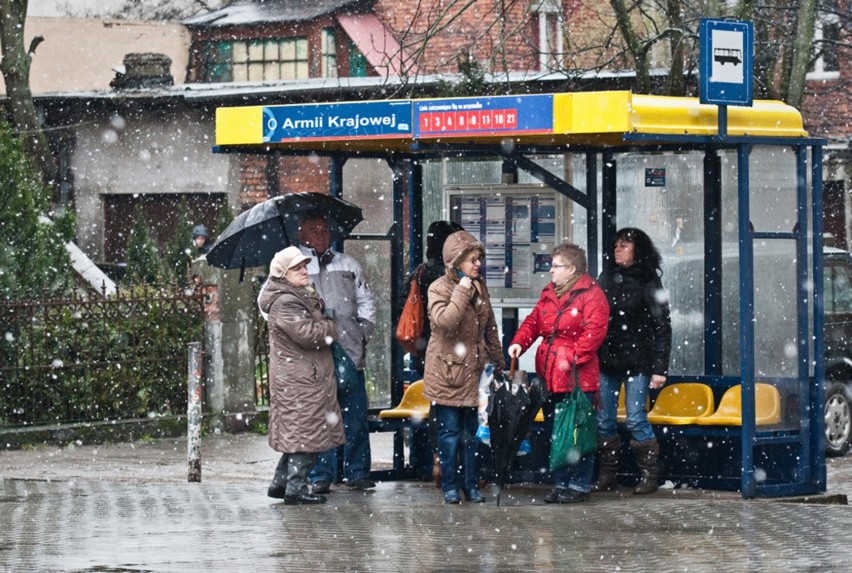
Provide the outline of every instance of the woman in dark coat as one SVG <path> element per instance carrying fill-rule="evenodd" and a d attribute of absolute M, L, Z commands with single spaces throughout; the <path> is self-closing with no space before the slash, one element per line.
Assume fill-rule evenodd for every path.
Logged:
<path fill-rule="evenodd" d="M 572 365 L 576 364 L 580 388 L 594 404 L 599 384 L 599 367 L 597 351 L 606 333 L 609 311 L 604 293 L 587 271 L 586 253 L 577 245 L 563 242 L 552 251 L 551 282 L 542 290 L 538 303 L 517 331 L 508 350 L 509 356 L 517 358 L 540 337 L 544 338 L 536 351 L 536 374 L 545 381 L 551 397 L 543 408 L 546 422 L 552 426 L 556 403 L 563 401 L 567 393 L 573 390 Z M 585 454 L 574 463 L 553 472 L 555 487 L 543 500 L 548 503 L 574 503 L 588 500 L 592 484 L 594 454 Z"/>
<path fill-rule="evenodd" d="M 495 317 L 480 269 L 485 259 L 484 246 L 468 232 L 458 231 L 447 238 L 443 250 L 445 274 L 430 286 L 428 294 L 428 314 L 433 330 L 426 351 L 424 395 L 431 402 L 437 429 L 438 452 L 441 466 L 441 485 L 445 503 L 460 503 L 460 487 L 469 502 L 477 503 L 485 501 L 479 489 L 479 443 L 475 435 L 478 425 L 478 383 L 485 365 L 490 362 L 502 371 L 504 361 Z"/>
<path fill-rule="evenodd" d="M 422 303 L 428 305 L 428 290 L 432 283 L 445 274 L 445 269 L 442 251 L 447 238 L 452 233 L 463 230 L 462 226 L 452 221 L 438 220 L 432 222 L 428 227 L 426 239 L 426 260 L 419 265 L 408 279 L 403 290 L 406 296 L 410 289 L 411 281 L 416 279 Z M 419 355 L 411 354 L 410 359 L 411 368 L 415 370 L 422 376 L 424 372 L 424 361 L 423 357 L 431 335 L 431 326 L 428 319 L 423 326 L 422 334 L 417 343 L 419 350 Z M 440 487 L 441 472 L 440 465 L 440 460 L 437 453 L 437 425 L 434 421 L 434 414 L 430 409 L 429 435 L 433 453 L 433 464 L 432 477 L 438 487 Z M 398 316 L 402 313 L 403 303 L 398 310 Z"/>
<path fill-rule="evenodd" d="M 672 338 L 670 314 L 667 295 L 661 283 L 661 256 L 648 235 L 637 228 L 624 228 L 616 233 L 613 258 L 598 280 L 606 293 L 611 308 L 608 334 L 599 351 L 601 366 L 601 397 L 598 415 L 598 449 L 600 473 L 594 489 L 604 491 L 615 489 L 621 441 L 617 430 L 616 415 L 620 389 L 623 383 L 626 391 L 627 427 L 631 435 L 631 446 L 640 471 L 640 481 L 634 491 L 637 495 L 657 492 L 657 462 L 659 446 L 647 417 L 646 402 L 650 388 L 657 389 L 664 385 L 668 371 Z"/>
<path fill-rule="evenodd" d="M 342 445 L 345 441 L 341 412 L 338 405 L 331 343 L 338 338 L 338 330 L 333 320 L 324 316 L 324 303 L 311 286 L 307 266 L 310 259 L 296 247 L 288 247 L 277 254 L 270 265 L 270 275 L 258 298 L 258 305 L 269 323 L 269 359 L 270 399 L 268 440 L 271 448 L 283 453 L 268 491 L 270 497 L 283 498 L 286 504 L 302 504 L 325 503 L 326 497 L 308 492 L 308 476 L 316 461 L 317 453 Z"/>
<path fill-rule="evenodd" d="M 447 238 L 451 234 L 464 229 L 458 224 L 450 221 L 438 220 L 431 223 L 428 228 L 426 239 L 427 246 L 426 251 L 426 260 L 418 266 L 408 279 L 403 290 L 406 295 L 409 291 L 411 280 L 417 279 L 421 300 L 428 305 L 428 290 L 432 283 L 445 274 L 445 268 L 442 251 Z M 412 356 L 412 365 L 422 376 L 424 369 L 423 357 L 431 334 L 431 327 L 429 321 L 425 322 L 421 338 L 417 344 L 420 356 Z M 402 307 L 400 307 L 398 315 L 402 311 Z"/>

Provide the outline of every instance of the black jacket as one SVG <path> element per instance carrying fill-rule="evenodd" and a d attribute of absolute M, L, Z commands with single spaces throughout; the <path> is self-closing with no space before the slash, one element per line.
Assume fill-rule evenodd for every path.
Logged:
<path fill-rule="evenodd" d="M 625 269 L 617 267 L 602 273 L 598 281 L 605 292 L 610 305 L 610 315 L 607 335 L 598 352 L 602 372 L 613 375 L 657 374 L 666 376 L 668 372 L 672 337 L 670 311 L 664 289 L 658 275 L 635 265 Z"/>
<path fill-rule="evenodd" d="M 419 265 L 405 283 L 402 299 L 397 307 L 397 317 L 401 314 L 405 301 L 410 289 L 411 281 L 415 276 L 419 276 L 418 282 L 422 302 L 428 309 L 428 290 L 432 283 L 446 273 L 442 253 L 444 244 L 449 235 L 463 229 L 459 224 L 441 220 L 431 222 L 427 232 L 427 238 L 426 260 Z M 431 321 L 427 320 L 424 325 L 422 336 L 418 344 L 419 350 L 419 356 L 413 357 L 412 366 L 423 375 L 424 369 L 423 358 L 431 333 Z"/>

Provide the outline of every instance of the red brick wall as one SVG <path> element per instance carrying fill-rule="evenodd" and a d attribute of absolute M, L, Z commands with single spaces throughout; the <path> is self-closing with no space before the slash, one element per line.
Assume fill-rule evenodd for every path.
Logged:
<path fill-rule="evenodd" d="M 464 11 L 458 12 L 463 3 L 441 0 L 420 3 L 413 1 L 377 0 L 374 11 L 397 38 L 410 58 L 414 58 L 421 73 L 454 73 L 458 71 L 456 61 L 460 55 L 470 54 L 474 60 L 483 64 L 487 72 L 539 70 L 538 47 L 539 43 L 538 14 L 531 9 L 533 2 L 500 2 L 496 0 L 477 0 Z M 566 68 L 591 65 L 593 58 L 581 54 L 583 48 L 593 43 L 598 46 L 605 35 L 602 22 L 608 19 L 606 10 L 600 11 L 601 4 L 585 0 L 562 0 L 563 16 L 568 37 L 565 46 L 566 51 L 575 51 L 565 64 Z M 431 38 L 425 48 L 421 45 L 426 38 Z M 507 17 L 501 18 L 503 9 L 508 9 Z"/>
<path fill-rule="evenodd" d="M 847 69 L 840 72 L 840 77 L 836 79 L 813 81 L 809 81 L 806 86 L 806 96 L 802 107 L 802 111 L 805 128 L 811 135 L 849 140 L 852 136 L 852 105 L 849 94 L 852 89 L 852 76 Z"/>
<path fill-rule="evenodd" d="M 281 194 L 309 191 L 329 193 L 329 172 L 330 160 L 326 158 L 306 157 L 290 157 L 281 159 L 279 166 L 279 184 Z"/>
<path fill-rule="evenodd" d="M 284 194 L 307 191 L 329 192 L 329 170 L 330 160 L 326 158 L 296 157 L 283 157 L 279 159 L 278 171 L 278 194 Z M 267 200 L 275 190 L 268 178 L 275 176 L 275 170 L 269 167 L 268 161 L 274 161 L 273 157 L 245 155 L 240 157 L 240 206 L 245 207 Z"/>

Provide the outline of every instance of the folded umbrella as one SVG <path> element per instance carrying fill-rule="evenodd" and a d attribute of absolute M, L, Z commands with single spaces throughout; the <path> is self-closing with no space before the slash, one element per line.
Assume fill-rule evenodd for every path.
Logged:
<path fill-rule="evenodd" d="M 494 385 L 490 398 L 488 423 L 490 430 L 490 440 L 494 464 L 496 484 L 498 488 L 497 505 L 499 505 L 502 489 L 508 477 L 510 467 L 517 454 L 521 442 L 525 437 L 535 416 L 543 403 L 542 398 L 543 393 L 535 383 L 531 388 L 523 371 L 515 371 L 516 359 L 513 358 L 508 376 L 495 377 Z"/>

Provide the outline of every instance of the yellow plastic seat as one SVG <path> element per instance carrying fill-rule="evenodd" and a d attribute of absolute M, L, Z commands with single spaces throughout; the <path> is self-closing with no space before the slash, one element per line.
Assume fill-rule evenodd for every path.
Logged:
<path fill-rule="evenodd" d="M 659 393 L 652 409 L 648 414 L 648 419 L 651 424 L 674 425 L 687 425 L 696 423 L 696 419 L 714 414 L 714 401 L 712 389 L 708 385 L 699 383 L 678 383 L 666 386 Z"/>
<path fill-rule="evenodd" d="M 430 407 L 430 403 L 424 396 L 424 383 L 421 379 L 410 384 L 406 390 L 399 404 L 395 408 L 379 411 L 379 419 L 410 419 L 415 422 L 428 420 Z"/>
<path fill-rule="evenodd" d="M 699 418 L 694 422 L 698 425 L 711 425 L 740 426 L 742 422 L 742 412 L 741 385 L 737 385 L 728 389 L 722 397 L 716 412 L 708 416 Z M 781 418 L 781 407 L 780 394 L 774 386 L 763 383 L 755 383 L 755 411 L 756 425 L 769 425 L 779 423 Z"/>
<path fill-rule="evenodd" d="M 619 394 L 617 409 L 616 422 L 622 424 L 626 423 L 627 418 L 626 403 L 626 392 L 625 385 L 622 384 Z M 650 397 L 646 395 L 646 412 L 650 406 Z"/>

